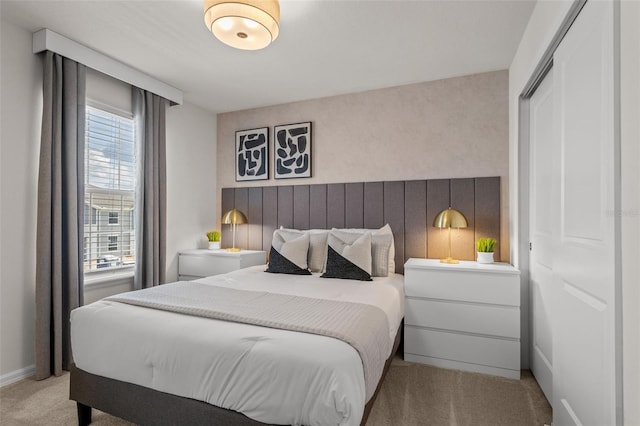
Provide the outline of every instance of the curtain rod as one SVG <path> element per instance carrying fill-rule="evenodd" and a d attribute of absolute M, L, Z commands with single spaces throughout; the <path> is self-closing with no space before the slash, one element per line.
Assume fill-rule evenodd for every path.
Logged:
<path fill-rule="evenodd" d="M 150 76 L 121 62 L 45 28 L 33 33 L 33 54 L 48 50 L 76 61 L 103 73 L 132 85 L 151 92 L 167 99 L 174 105 L 183 103 L 183 92 L 180 90 Z"/>

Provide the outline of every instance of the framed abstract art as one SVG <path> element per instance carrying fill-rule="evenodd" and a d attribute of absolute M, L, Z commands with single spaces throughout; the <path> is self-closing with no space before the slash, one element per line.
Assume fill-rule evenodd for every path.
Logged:
<path fill-rule="evenodd" d="M 268 127 L 238 131 L 236 133 L 235 147 L 236 181 L 244 181 L 267 180 L 269 176 L 268 167 L 269 163 L 268 159 L 269 145 L 268 147 L 269 131 Z"/>
<path fill-rule="evenodd" d="M 311 177 L 312 145 L 312 129 L 311 122 L 304 122 L 295 124 L 279 125 L 274 127 L 274 173 L 276 179 Z"/>

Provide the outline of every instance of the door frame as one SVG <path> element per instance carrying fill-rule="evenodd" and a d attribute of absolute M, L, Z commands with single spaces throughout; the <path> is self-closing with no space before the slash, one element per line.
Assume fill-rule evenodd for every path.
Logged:
<path fill-rule="evenodd" d="M 530 290 L 529 286 L 530 276 L 529 248 L 530 236 L 529 222 L 530 218 L 529 188 L 530 180 L 530 149 L 530 98 L 552 68 L 554 52 L 588 0 L 575 0 L 518 97 L 517 188 L 518 194 L 518 212 L 517 216 L 518 242 L 516 249 L 518 254 L 518 266 L 521 272 L 521 285 L 523 297 L 521 311 L 522 334 L 526 347 L 523 351 L 523 365 L 528 366 L 530 362 L 532 326 L 530 319 Z M 621 229 L 621 222 L 619 217 L 615 217 L 615 277 L 614 286 L 615 298 L 614 302 L 615 342 L 615 408 L 616 424 L 621 424 L 623 416 L 622 349 L 622 312 L 621 247 L 620 243 Z M 621 204 L 620 147 L 620 68 L 620 5 L 618 1 L 613 0 L 614 16 L 614 141 L 614 165 L 616 172 L 614 193 L 617 210 Z"/>

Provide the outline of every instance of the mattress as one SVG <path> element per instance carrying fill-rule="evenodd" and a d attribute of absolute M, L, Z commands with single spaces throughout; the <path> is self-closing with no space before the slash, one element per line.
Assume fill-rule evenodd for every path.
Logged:
<path fill-rule="evenodd" d="M 197 317 L 102 300 L 74 310 L 71 315 L 72 350 L 76 366 L 90 373 L 209 403 L 240 412 L 257 421 L 279 424 L 329 424 L 356 425 L 360 423 L 366 401 L 362 363 L 356 350 L 346 343 L 329 337 Z M 404 314 L 403 275 L 394 275 L 369 282 L 333 279 L 321 279 L 317 276 L 301 276 L 264 273 L 263 265 L 198 280 L 202 284 L 369 304 L 381 308 L 388 317 L 390 348 Z"/>

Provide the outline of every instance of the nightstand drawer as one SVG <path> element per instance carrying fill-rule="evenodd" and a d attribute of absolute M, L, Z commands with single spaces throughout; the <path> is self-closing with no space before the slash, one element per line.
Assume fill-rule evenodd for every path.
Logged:
<path fill-rule="evenodd" d="M 493 367 L 520 371 L 520 340 L 508 340 L 457 333 L 452 333 L 405 326 L 404 345 L 405 353 L 429 357 L 483 365 Z"/>
<path fill-rule="evenodd" d="M 178 281 L 190 281 L 200 279 L 204 277 L 200 276 L 183 275 L 179 275 L 178 277 Z"/>
<path fill-rule="evenodd" d="M 180 280 L 189 280 L 201 278 L 208 276 L 221 274 L 256 265 L 264 265 L 266 262 L 266 253 L 263 251 L 243 250 L 239 252 L 229 252 L 225 250 L 216 250 L 197 249 L 193 250 L 186 250 L 179 252 L 178 261 L 178 274 Z"/>
<path fill-rule="evenodd" d="M 407 297 L 405 304 L 405 324 L 439 329 L 443 329 L 518 339 L 520 335 L 520 310 L 516 307 L 489 305 L 481 305 L 469 303 L 454 303 L 441 301 L 418 299 Z"/>
<path fill-rule="evenodd" d="M 405 269 L 405 295 L 416 297 L 425 297 L 433 299 L 458 300 L 472 302 L 519 306 L 520 302 L 519 275 L 486 272 L 478 273 L 454 270 L 421 270 Z"/>
<path fill-rule="evenodd" d="M 202 277 L 230 272 L 240 268 L 239 258 L 227 257 L 216 257 L 214 262 L 210 257 L 205 256 L 189 255 L 184 255 L 180 257 L 180 274 Z"/>

